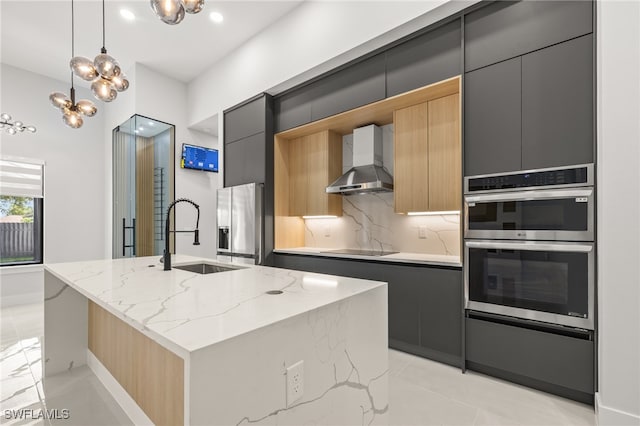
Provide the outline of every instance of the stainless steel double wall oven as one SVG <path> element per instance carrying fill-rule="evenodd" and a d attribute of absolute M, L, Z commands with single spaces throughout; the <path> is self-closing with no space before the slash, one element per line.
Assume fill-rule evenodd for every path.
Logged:
<path fill-rule="evenodd" d="M 594 250 L 594 164 L 576 166 L 467 177 L 464 182 L 465 202 L 465 303 L 466 309 L 591 330 L 594 326 L 595 255 Z"/>

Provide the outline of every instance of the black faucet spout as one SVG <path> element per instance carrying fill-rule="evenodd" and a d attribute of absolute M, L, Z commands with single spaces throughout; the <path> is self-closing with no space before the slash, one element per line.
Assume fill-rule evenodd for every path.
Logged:
<path fill-rule="evenodd" d="M 165 248 L 164 252 L 163 257 L 164 270 L 167 271 L 171 270 L 171 257 L 170 246 L 169 241 L 171 232 L 176 232 L 175 230 L 171 230 L 170 223 L 170 217 L 171 209 L 177 204 L 181 202 L 186 202 L 194 206 L 197 211 L 197 215 L 196 226 L 193 231 L 177 231 L 180 232 L 194 232 L 194 245 L 200 245 L 199 238 L 199 232 L 198 228 L 199 224 L 199 218 L 200 214 L 199 205 L 193 201 L 185 198 L 181 198 L 175 200 L 168 206 L 165 225 Z"/>

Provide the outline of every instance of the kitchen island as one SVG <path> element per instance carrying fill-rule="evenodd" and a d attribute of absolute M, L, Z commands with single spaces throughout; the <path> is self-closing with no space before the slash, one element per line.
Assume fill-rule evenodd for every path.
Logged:
<path fill-rule="evenodd" d="M 387 285 L 380 282 L 258 266 L 234 266 L 235 270 L 204 275 L 175 268 L 185 264 L 218 262 L 178 255 L 174 259 L 174 270 L 163 271 L 158 257 L 90 261 L 47 265 L 45 269 L 45 388 L 46 377 L 86 364 L 93 370 L 136 424 L 363 424 L 386 424 L 388 416 Z M 302 375 L 286 369 L 301 365 Z"/>

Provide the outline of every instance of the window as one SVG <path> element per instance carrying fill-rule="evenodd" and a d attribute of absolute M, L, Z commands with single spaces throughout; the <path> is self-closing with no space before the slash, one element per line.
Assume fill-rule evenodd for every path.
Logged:
<path fill-rule="evenodd" d="M 43 263 L 43 164 L 36 162 L 0 158 L 0 266 L 31 264 Z"/>

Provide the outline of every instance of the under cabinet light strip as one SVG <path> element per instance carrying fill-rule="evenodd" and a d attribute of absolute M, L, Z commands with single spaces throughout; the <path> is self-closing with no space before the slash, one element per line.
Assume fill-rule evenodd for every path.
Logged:
<path fill-rule="evenodd" d="M 407 215 L 412 216 L 422 216 L 441 215 L 454 215 L 452 214 L 459 215 L 461 211 L 429 211 L 427 212 L 408 212 Z"/>
<path fill-rule="evenodd" d="M 319 215 L 313 216 L 313 215 L 311 216 L 302 216 L 303 219 L 326 219 L 337 218 L 337 216 L 333 215 Z"/>

